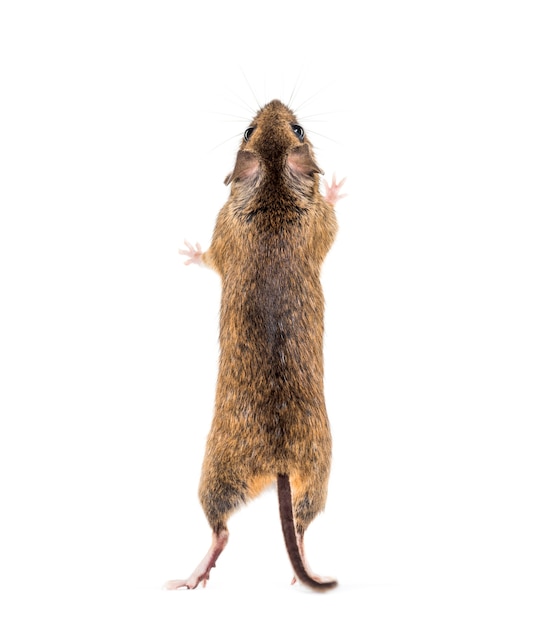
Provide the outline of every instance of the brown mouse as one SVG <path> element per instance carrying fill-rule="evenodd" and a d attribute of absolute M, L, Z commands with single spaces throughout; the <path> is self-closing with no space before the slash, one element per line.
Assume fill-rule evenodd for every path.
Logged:
<path fill-rule="evenodd" d="M 304 552 L 304 533 L 315 516 L 324 509 L 331 461 L 331 436 L 324 398 L 323 379 L 323 333 L 324 299 L 320 281 L 321 265 L 334 240 L 338 228 L 334 210 L 343 181 L 327 186 L 325 197 L 319 192 L 319 169 L 310 143 L 292 111 L 277 99 L 261 108 L 244 134 L 234 169 L 224 181 L 232 186 L 229 198 L 219 213 L 209 249 L 203 254 L 199 245 L 179 252 L 190 257 L 185 263 L 200 263 L 218 271 L 222 282 L 220 318 L 220 356 L 214 415 L 206 445 L 199 490 L 200 501 L 213 532 L 212 544 L 207 554 L 187 580 L 168 581 L 167 589 L 194 588 L 208 580 L 210 571 L 228 541 L 227 521 L 230 515 L 272 483 L 277 482 L 282 529 L 295 578 L 314 589 L 323 590 L 335 587 L 337 581 L 311 573 Z"/>

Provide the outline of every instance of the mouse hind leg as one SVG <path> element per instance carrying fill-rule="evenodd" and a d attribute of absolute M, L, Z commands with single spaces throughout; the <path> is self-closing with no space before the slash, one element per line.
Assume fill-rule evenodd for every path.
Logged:
<path fill-rule="evenodd" d="M 175 590 L 180 588 L 195 589 L 201 581 L 205 587 L 209 577 L 210 571 L 215 565 L 218 557 L 225 547 L 228 540 L 229 534 L 227 529 L 223 529 L 217 532 L 213 532 L 213 536 L 212 543 L 206 555 L 188 578 L 168 581 L 165 585 L 165 589 L 170 590 Z"/>
<path fill-rule="evenodd" d="M 211 545 L 207 553 L 189 577 L 185 579 L 172 580 L 166 583 L 165 588 L 171 590 L 182 588 L 194 589 L 202 582 L 204 587 L 209 579 L 210 572 L 228 542 L 229 534 L 227 527 L 227 521 L 231 514 L 248 499 L 248 488 L 245 482 L 239 479 L 222 465 L 205 461 L 203 467 L 199 490 L 199 496 L 204 512 L 213 532 Z"/>

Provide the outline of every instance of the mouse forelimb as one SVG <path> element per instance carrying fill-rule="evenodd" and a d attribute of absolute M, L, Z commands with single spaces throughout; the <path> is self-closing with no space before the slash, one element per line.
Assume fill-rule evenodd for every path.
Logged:
<path fill-rule="evenodd" d="M 331 185 L 324 179 L 324 181 L 326 192 L 324 197 L 327 201 L 333 205 L 335 205 L 339 199 L 344 198 L 347 194 L 341 194 L 340 191 L 346 179 L 345 177 L 337 183 L 335 174 L 333 175 Z"/>
<path fill-rule="evenodd" d="M 186 240 L 184 242 L 188 249 L 179 249 L 179 254 L 184 255 L 190 257 L 185 261 L 185 265 L 189 265 L 195 263 L 199 265 L 203 265 L 203 252 L 199 243 L 194 246 Z"/>

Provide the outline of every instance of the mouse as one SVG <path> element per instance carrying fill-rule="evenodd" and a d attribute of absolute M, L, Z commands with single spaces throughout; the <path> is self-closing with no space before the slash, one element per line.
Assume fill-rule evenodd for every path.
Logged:
<path fill-rule="evenodd" d="M 185 248 L 180 250 L 187 265 L 195 264 L 216 270 L 220 277 L 219 358 L 213 417 L 205 448 L 198 495 L 213 536 L 208 552 L 188 578 L 168 581 L 165 589 L 196 588 L 201 582 L 204 587 L 229 539 L 228 518 L 269 486 L 277 487 L 281 524 L 288 556 L 294 572 L 293 583 L 297 581 L 319 592 L 335 588 L 337 580 L 315 574 L 310 568 L 304 548 L 304 534 L 313 520 L 325 508 L 332 455 L 332 436 L 325 402 L 323 344 L 325 303 L 320 277 L 322 264 L 339 230 L 335 210 L 345 179 L 324 184 L 324 194 L 319 191 L 323 173 L 317 163 L 312 144 L 292 109 L 277 99 L 261 107 L 243 133 L 233 169 L 223 181 L 230 186 L 229 198 L 218 214 L 208 250 L 185 241 Z"/>

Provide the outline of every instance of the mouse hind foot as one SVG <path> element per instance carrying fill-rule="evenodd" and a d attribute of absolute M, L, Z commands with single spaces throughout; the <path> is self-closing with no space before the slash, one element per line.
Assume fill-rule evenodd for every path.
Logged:
<path fill-rule="evenodd" d="M 219 556 L 224 549 L 228 541 L 229 533 L 227 529 L 223 529 L 218 532 L 213 532 L 213 540 L 210 549 L 191 575 L 187 579 L 181 580 L 173 580 L 169 581 L 164 585 L 164 589 L 170 590 L 174 590 L 182 588 L 195 589 L 201 581 L 204 587 L 209 579 L 210 570 L 214 567 Z"/>

